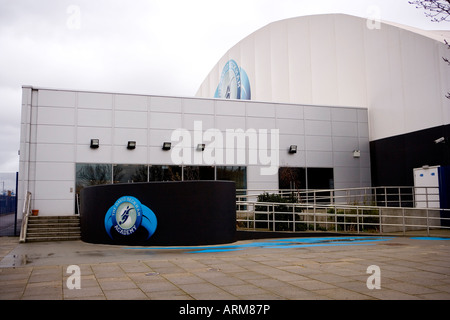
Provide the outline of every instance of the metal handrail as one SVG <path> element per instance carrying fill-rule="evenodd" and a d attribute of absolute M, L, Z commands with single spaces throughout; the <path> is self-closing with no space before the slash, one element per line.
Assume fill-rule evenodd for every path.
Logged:
<path fill-rule="evenodd" d="M 329 226 L 336 232 L 365 232 L 370 226 L 373 232 L 381 234 L 402 232 L 403 234 L 412 229 L 425 230 L 428 237 L 431 229 L 438 229 L 450 234 L 450 209 L 430 208 L 409 208 L 351 205 L 317 205 L 302 203 L 277 203 L 271 202 L 237 201 L 237 219 L 238 229 L 257 229 L 262 226 L 269 231 L 285 231 L 296 232 L 297 224 L 304 224 L 308 230 L 315 231 L 320 228 L 330 231 Z M 279 209 L 287 209 L 282 211 Z"/>
<path fill-rule="evenodd" d="M 432 207 L 434 208 L 439 207 L 439 189 L 435 187 L 388 186 L 382 187 L 369 187 L 357 188 L 335 189 L 240 189 L 237 190 L 237 200 L 257 200 L 257 197 L 263 193 L 268 193 L 277 194 L 283 197 L 292 197 L 296 198 L 298 203 L 343 204 L 375 205 L 387 207 L 391 206 L 396 207 Z"/>
<path fill-rule="evenodd" d="M 26 240 L 27 227 L 29 215 L 31 211 L 31 192 L 27 191 L 26 196 L 24 200 L 24 204 L 22 214 L 22 223 L 19 241 L 21 243 L 25 242 Z"/>

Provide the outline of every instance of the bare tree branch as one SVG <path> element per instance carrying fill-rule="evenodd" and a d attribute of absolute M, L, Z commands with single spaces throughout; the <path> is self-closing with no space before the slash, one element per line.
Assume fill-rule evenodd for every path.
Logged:
<path fill-rule="evenodd" d="M 409 3 L 414 5 L 418 8 L 422 8 L 426 11 L 425 14 L 427 17 L 431 18 L 431 21 L 436 22 L 446 21 L 450 21 L 450 0 L 417 0 L 415 1 L 409 1 Z"/>
<path fill-rule="evenodd" d="M 450 21 L 450 0 L 417 0 L 413 1 L 409 1 L 409 3 L 414 5 L 418 8 L 421 8 L 425 10 L 425 15 L 430 18 L 432 22 Z M 444 57 L 441 58 L 450 66 L 450 59 Z M 444 40 L 445 43 L 448 49 L 450 49 L 450 45 L 448 41 Z M 448 93 L 444 96 L 448 99 L 450 99 L 450 92 L 446 92 Z"/>

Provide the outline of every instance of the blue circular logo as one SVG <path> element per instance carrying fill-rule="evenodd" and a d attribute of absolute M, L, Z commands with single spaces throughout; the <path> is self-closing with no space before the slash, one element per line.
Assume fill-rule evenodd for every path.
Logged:
<path fill-rule="evenodd" d="M 229 60 L 225 65 L 223 69 L 221 74 L 220 81 L 216 89 L 214 96 L 215 98 L 236 99 L 242 99 L 249 100 L 251 99 L 250 84 L 248 76 L 244 69 L 240 68 L 237 63 L 233 60 Z"/>
<path fill-rule="evenodd" d="M 148 232 L 148 236 L 147 239 L 153 235 L 156 229 L 157 223 L 156 217 L 152 210 L 142 204 L 137 198 L 130 196 L 123 196 L 116 201 L 112 207 L 106 213 L 104 222 L 106 231 L 110 238 L 113 238 L 111 231 L 112 227 L 117 233 L 126 236 L 132 235 L 141 226 L 145 228 Z"/>

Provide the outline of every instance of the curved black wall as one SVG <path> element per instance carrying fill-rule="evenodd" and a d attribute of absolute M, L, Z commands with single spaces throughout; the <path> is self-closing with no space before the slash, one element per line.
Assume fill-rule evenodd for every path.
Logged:
<path fill-rule="evenodd" d="M 184 181 L 182 182 L 158 182 L 102 185 L 86 187 L 81 192 L 80 216 L 81 220 L 81 237 L 83 241 L 93 243 L 136 245 L 201 245 L 227 243 L 235 241 L 236 221 L 235 182 L 227 181 Z M 157 221 L 157 226 L 153 235 L 148 238 L 149 233 L 146 228 L 139 226 L 133 234 L 127 235 L 118 234 L 112 227 L 109 236 L 105 228 L 105 217 L 109 209 L 114 206 L 117 200 L 125 196 L 130 196 L 137 199 L 155 214 Z"/>

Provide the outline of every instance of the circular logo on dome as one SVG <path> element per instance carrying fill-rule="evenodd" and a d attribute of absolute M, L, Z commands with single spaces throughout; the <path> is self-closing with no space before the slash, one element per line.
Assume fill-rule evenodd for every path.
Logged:
<path fill-rule="evenodd" d="M 228 99 L 240 99 L 241 84 L 240 73 L 239 67 L 234 60 L 229 60 L 224 67 L 221 76 L 220 82 L 218 86 L 217 91 L 218 97 Z"/>
<path fill-rule="evenodd" d="M 216 89 L 214 96 L 216 98 L 228 99 L 232 99 L 251 100 L 251 95 L 250 82 L 248 76 L 246 72 L 243 68 L 239 67 L 237 63 L 233 60 L 229 60 L 225 65 L 222 71 L 219 83 Z"/>
<path fill-rule="evenodd" d="M 142 204 L 137 198 L 130 196 L 123 196 L 116 201 L 112 207 L 108 211 L 105 216 L 105 220 L 104 222 L 106 231 L 109 237 L 113 238 L 111 231 L 112 228 L 120 234 L 126 236 L 132 235 L 140 226 L 144 227 L 148 232 L 148 236 L 147 239 L 151 237 L 156 230 L 157 222 L 156 217 L 152 210 Z"/>

